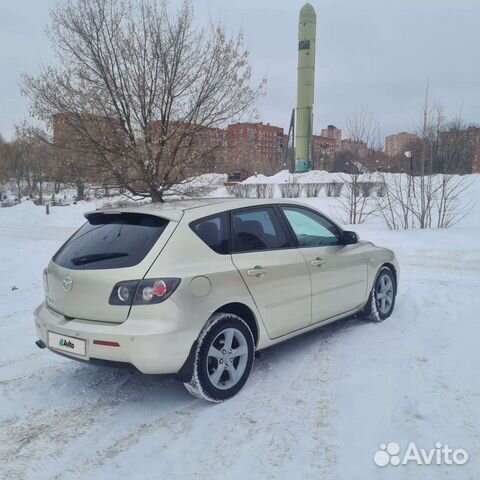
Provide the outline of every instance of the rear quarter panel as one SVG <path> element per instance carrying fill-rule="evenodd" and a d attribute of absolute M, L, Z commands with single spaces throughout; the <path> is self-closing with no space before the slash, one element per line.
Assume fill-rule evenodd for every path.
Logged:
<path fill-rule="evenodd" d="M 167 301 L 174 301 L 177 305 L 181 315 L 178 321 L 182 323 L 186 322 L 185 328 L 191 328 L 196 338 L 211 315 L 223 305 L 234 302 L 242 303 L 251 309 L 256 318 L 260 339 L 267 337 L 266 332 L 255 304 L 243 280 L 231 260 L 231 255 L 220 255 L 208 247 L 191 229 L 189 224 L 194 218 L 185 215 L 167 244 L 144 278 L 155 278 L 168 277 L 181 278 L 181 282 L 178 288 Z M 154 318 L 158 316 L 162 308 L 162 303 L 155 306 L 133 306 L 129 317 Z"/>

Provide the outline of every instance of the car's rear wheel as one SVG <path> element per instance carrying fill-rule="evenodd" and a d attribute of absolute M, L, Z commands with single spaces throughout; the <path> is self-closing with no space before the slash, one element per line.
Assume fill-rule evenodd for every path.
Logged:
<path fill-rule="evenodd" d="M 229 313 L 217 313 L 210 318 L 199 337 L 194 359 L 192 380 L 184 385 L 190 393 L 198 397 L 214 402 L 220 402 L 234 396 L 246 383 L 253 365 L 255 348 L 253 335 L 247 324 L 239 316 Z"/>
<path fill-rule="evenodd" d="M 365 317 L 377 322 L 382 321 L 389 317 L 392 314 L 395 303 L 396 291 L 396 285 L 395 276 L 389 266 L 383 266 L 377 274 L 366 306 L 364 310 Z"/>

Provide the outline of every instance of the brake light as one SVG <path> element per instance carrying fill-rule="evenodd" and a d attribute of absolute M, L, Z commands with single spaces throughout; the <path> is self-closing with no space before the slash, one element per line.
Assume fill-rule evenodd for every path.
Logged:
<path fill-rule="evenodd" d="M 153 286 L 147 286 L 143 288 L 142 292 L 142 296 L 143 300 L 150 302 L 154 297 L 163 297 L 167 293 L 168 289 L 166 283 L 162 280 L 158 280 L 154 282 Z"/>
<path fill-rule="evenodd" d="M 166 300 L 176 289 L 180 283 L 180 279 L 176 278 L 153 279 L 135 280 L 120 282 L 115 285 L 110 296 L 109 304 L 114 305 L 122 305 L 126 306 L 137 305 L 144 305 L 160 303 Z"/>

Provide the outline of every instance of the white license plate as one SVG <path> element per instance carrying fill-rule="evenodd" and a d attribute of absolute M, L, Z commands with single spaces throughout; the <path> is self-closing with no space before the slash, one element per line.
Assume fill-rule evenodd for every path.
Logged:
<path fill-rule="evenodd" d="M 86 341 L 78 338 L 57 334 L 52 332 L 48 332 L 48 343 L 49 347 L 59 350 L 78 355 L 82 356 L 86 356 Z"/>

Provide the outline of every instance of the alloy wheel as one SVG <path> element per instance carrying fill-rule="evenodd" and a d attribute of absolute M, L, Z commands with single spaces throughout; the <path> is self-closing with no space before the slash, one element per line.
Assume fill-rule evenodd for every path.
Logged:
<path fill-rule="evenodd" d="M 394 287 L 393 282 L 391 278 L 387 273 L 383 273 L 378 277 L 376 285 L 375 294 L 376 304 L 377 308 L 381 314 L 388 314 L 393 305 L 394 295 Z"/>
<path fill-rule="evenodd" d="M 223 390 L 231 388 L 237 384 L 244 374 L 248 361 L 248 346 L 247 341 L 243 333 L 239 330 L 235 328 L 226 328 L 219 333 L 214 339 L 209 348 L 207 356 L 207 371 L 208 377 L 213 386 L 218 389 Z"/>

